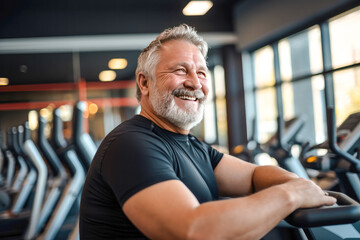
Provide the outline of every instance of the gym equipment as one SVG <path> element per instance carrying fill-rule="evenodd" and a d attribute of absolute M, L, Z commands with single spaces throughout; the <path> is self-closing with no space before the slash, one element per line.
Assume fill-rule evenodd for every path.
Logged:
<path fill-rule="evenodd" d="M 3 152 L 5 148 L 4 149 L 3 142 L 3 134 L 1 130 L 0 131 L 0 187 L 4 186 L 3 170 L 5 159 Z"/>
<path fill-rule="evenodd" d="M 19 150 L 22 155 L 27 161 L 27 162 L 29 169 L 28 173 L 23 183 L 23 185 L 19 193 L 15 198 L 14 200 L 14 204 L 12 205 L 11 212 L 17 214 L 21 211 L 22 211 L 26 203 L 30 197 L 35 185 L 38 175 L 37 171 L 35 166 L 27 154 L 27 153 L 24 147 L 24 141 L 30 139 L 30 129 L 27 122 L 25 122 L 24 127 L 20 126 L 18 127 L 19 129 L 19 145 L 18 143 Z"/>
<path fill-rule="evenodd" d="M 262 148 L 262 147 L 257 138 L 257 136 L 256 119 L 254 118 L 252 122 L 252 131 L 251 136 L 247 142 L 246 145 L 238 145 L 234 147 L 233 151 L 235 156 L 239 158 L 248 162 L 254 163 L 259 165 L 260 164 L 258 160 L 260 154 L 266 154 L 266 153 Z"/>
<path fill-rule="evenodd" d="M 18 138 L 20 134 L 18 134 L 18 131 L 16 127 L 12 127 L 11 130 L 11 134 L 12 144 L 13 150 L 16 155 L 17 160 L 19 164 L 19 170 L 18 170 L 11 188 L 12 191 L 17 192 L 21 189 L 22 184 L 28 172 L 28 167 L 23 157 L 23 154 L 20 149 L 18 142 Z M 23 126 L 18 126 L 22 128 L 18 129 L 23 132 Z"/>
<path fill-rule="evenodd" d="M 13 212 L 11 211 L 4 212 L 0 217 L 0 238 L 5 239 L 14 239 L 18 238 L 25 239 L 33 239 L 36 237 L 35 232 L 36 226 L 38 222 L 40 215 L 41 206 L 44 198 L 46 186 L 47 178 L 47 168 L 40 154 L 33 141 L 31 140 L 29 135 L 30 131 L 28 124 L 25 124 L 25 137 L 24 148 L 25 152 L 31 161 L 33 166 L 36 168 L 35 174 L 37 173 L 36 185 L 35 186 L 34 198 L 32 204 L 31 211 L 26 210 L 26 211 Z M 30 175 L 31 171 L 27 174 Z M 26 179 L 25 182 L 26 185 Z"/>
<path fill-rule="evenodd" d="M 13 158 L 21 156 L 26 160 L 30 160 L 29 167 L 29 172 L 23 182 L 23 186 L 14 204 L 17 207 L 6 213 L 0 221 L 0 238 L 43 239 L 59 239 L 68 238 L 75 239 L 79 237 L 78 232 L 78 221 L 73 221 L 78 219 L 78 214 L 80 194 L 85 180 L 86 171 L 90 164 L 93 156 L 96 151 L 96 146 L 88 134 L 83 131 L 83 116 L 86 106 L 84 102 L 79 102 L 74 106 L 73 131 L 73 137 L 71 145 L 67 143 L 62 134 L 62 122 L 60 118 L 60 109 L 55 109 L 54 114 L 52 141 L 52 147 L 45 137 L 44 130 L 47 121 L 40 116 L 37 141 L 39 150 L 35 145 L 30 138 L 30 131 L 27 124 L 26 139 L 24 143 L 14 144 L 11 141 L 11 148 L 16 154 Z M 34 189 L 33 199 L 31 201 L 31 211 L 24 211 L 24 205 L 32 191 Z M 71 178 L 67 177 L 67 172 L 71 174 Z M 43 160 L 47 159 L 47 167 Z M 82 154 L 81 161 L 78 155 Z M 66 171 L 62 164 L 66 165 Z M 17 171 L 17 177 L 21 171 Z M 20 128 L 19 132 L 24 132 Z M 70 220 L 72 228 L 70 229 Z M 36 188 L 34 188 L 36 182 Z"/>
<path fill-rule="evenodd" d="M 352 239 L 360 239 L 360 235 L 353 223 L 360 219 L 360 209 L 357 202 L 342 194 L 331 192 L 331 194 L 337 198 L 339 204 L 350 206 L 327 207 L 316 209 L 299 209 L 289 216 L 286 220 L 296 227 L 300 227 L 297 237 L 301 239 Z M 277 133 L 272 136 L 268 142 L 264 144 L 255 143 L 253 148 L 246 151 L 254 163 L 257 163 L 257 159 L 261 152 L 265 152 L 277 160 L 279 166 L 295 173 L 301 177 L 309 179 L 307 172 L 299 159 L 293 156 L 291 152 L 291 148 L 295 144 L 301 145 L 302 143 L 298 141 L 297 136 L 306 122 L 303 117 L 296 117 L 286 122 L 278 117 L 278 128 Z M 281 222 L 277 229 L 288 229 L 290 232 L 292 228 Z M 301 235 L 302 231 L 306 236 Z"/>
<path fill-rule="evenodd" d="M 45 136 L 45 129 L 47 122 L 43 117 L 39 117 L 38 135 L 37 140 L 39 148 L 47 161 L 49 166 L 50 166 L 54 175 L 50 182 L 48 192 L 46 196 L 44 201 L 44 205 L 41 210 L 41 215 L 39 219 L 39 222 L 36 229 L 35 234 L 37 234 L 43 229 L 45 224 L 49 218 L 55 207 L 58 201 L 65 186 L 68 177 L 65 169 L 62 165 L 58 157 L 48 141 Z"/>
<path fill-rule="evenodd" d="M 360 235 L 351 224 L 360 220 L 360 205 L 354 200 L 342 193 L 336 192 L 328 191 L 329 195 L 335 197 L 339 206 L 325 207 L 320 208 L 300 209 L 296 210 L 285 219 L 287 222 L 295 226 L 303 229 L 306 235 L 309 240 L 322 239 L 330 240 L 333 239 L 359 239 Z"/>
<path fill-rule="evenodd" d="M 306 144 L 301 154 L 302 163 L 307 167 L 323 172 L 333 171 L 336 173 L 337 181 L 332 188 L 341 191 L 360 202 L 360 181 L 359 177 L 360 169 L 360 112 L 352 114 L 336 129 L 335 114 L 333 108 L 328 108 L 327 112 L 328 126 L 328 140 L 321 144 L 310 147 Z M 318 150 L 325 150 L 326 154 L 319 155 Z"/>
<path fill-rule="evenodd" d="M 9 189 L 11 187 L 15 173 L 16 162 L 14 157 L 10 149 L 11 147 L 11 134 L 9 129 L 8 128 L 7 135 L 7 149 L 5 150 L 5 154 L 7 162 L 6 180 L 5 183 L 4 187 L 7 189 Z"/>
<path fill-rule="evenodd" d="M 62 226 L 72 207 L 76 202 L 81 192 L 85 179 L 85 171 L 72 145 L 67 146 L 67 143 L 62 133 L 62 122 L 60 116 L 60 109 L 55 109 L 53 113 L 53 122 L 52 141 L 55 148 L 64 162 L 67 166 L 71 174 L 71 178 L 68 182 L 58 203 L 53 213 L 51 218 L 45 228 L 43 233 L 39 237 L 39 239 L 45 239 L 47 240 L 54 239 L 59 232 Z"/>
<path fill-rule="evenodd" d="M 74 106 L 73 113 L 73 135 L 72 137 L 75 148 L 86 170 L 90 167 L 91 162 L 96 152 L 97 148 L 95 144 L 88 133 L 84 131 L 84 126 L 83 122 L 84 120 L 83 116 L 86 110 L 86 102 L 82 101 L 78 101 Z"/>
<path fill-rule="evenodd" d="M 300 177 L 307 179 L 310 179 L 306 171 L 298 158 L 294 157 L 291 152 L 291 147 L 295 144 L 299 144 L 296 138 L 298 134 L 301 130 L 305 123 L 305 119 L 302 117 L 296 117 L 290 120 L 285 123 L 281 117 L 278 117 L 277 120 L 278 125 L 277 132 L 267 143 L 263 144 L 263 149 L 271 156 L 276 159 L 280 167 L 281 167 L 296 174 Z"/>
<path fill-rule="evenodd" d="M 253 128 L 252 135 L 248 142 L 246 146 L 238 146 L 234 148 L 235 156 L 247 161 L 260 165 L 262 165 L 261 157 L 263 159 L 265 155 L 267 159 L 274 158 L 279 166 L 289 171 L 293 172 L 299 176 L 308 179 L 309 177 L 306 171 L 301 163 L 298 158 L 293 156 L 291 149 L 294 144 L 302 144 L 297 140 L 297 136 L 303 127 L 305 123 L 305 118 L 301 117 L 295 117 L 285 122 L 278 116 L 277 121 L 278 126 L 277 131 L 266 143 L 262 144 L 259 143 L 256 138 L 256 134 L 255 119 L 253 122 Z"/>
<path fill-rule="evenodd" d="M 84 125 L 83 123 L 84 119 L 83 117 L 85 113 L 86 107 L 86 103 L 82 101 L 78 101 L 74 106 L 73 115 L 73 139 L 76 151 L 78 152 L 80 157 L 81 157 L 84 168 L 87 171 L 89 168 L 92 160 L 95 155 L 97 148 L 95 144 L 88 133 L 84 129 Z M 71 239 L 79 239 L 79 222 L 77 219 L 76 225 L 73 231 L 70 236 Z M 80 195 L 78 199 L 80 204 Z"/>
<path fill-rule="evenodd" d="M 48 171 L 44 161 L 42 158 L 40 153 L 34 143 L 31 139 L 27 139 L 24 143 L 24 148 L 36 168 L 38 175 L 36 183 L 36 187 L 33 205 L 31 213 L 31 217 L 29 226 L 27 231 L 25 235 L 25 239 L 33 239 L 36 235 L 36 228 L 38 223 L 40 219 L 41 208 L 45 194 L 47 182 L 47 177 Z"/>

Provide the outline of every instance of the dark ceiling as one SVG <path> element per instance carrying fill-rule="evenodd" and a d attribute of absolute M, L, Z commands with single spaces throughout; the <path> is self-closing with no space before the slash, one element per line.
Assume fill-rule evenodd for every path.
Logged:
<path fill-rule="evenodd" d="M 185 7 L 189 0 L 92 0 L 71 0 L 57 1 L 35 0 L 30 1 L 8 0 L 2 0 L 0 3 L 0 38 L 7 38 L 53 36 L 87 35 L 104 34 L 145 33 L 156 33 L 170 26 L 185 22 L 196 27 L 200 32 L 229 31 L 233 31 L 232 20 L 232 7 L 238 1 L 234 0 L 213 0 L 214 5 L 206 15 L 188 17 L 183 15 L 181 10 Z"/>
<path fill-rule="evenodd" d="M 0 77 L 8 77 L 10 85 L 23 84 L 63 82 L 73 82 L 77 75 L 75 69 L 79 70 L 80 65 L 80 76 L 88 81 L 98 81 L 99 72 L 108 68 L 107 63 L 111 58 L 118 57 L 128 58 L 129 66 L 124 70 L 117 70 L 117 80 L 127 80 L 134 79 L 134 72 L 136 65 L 136 60 L 141 48 L 137 49 L 132 48 L 127 50 L 126 48 L 101 50 L 101 48 L 88 51 L 71 51 L 67 50 L 59 51 L 43 51 L 21 52 L 21 50 L 10 52 L 4 51 L 4 45 L 2 41 L 13 42 L 19 39 L 32 44 L 31 39 L 36 38 L 48 38 L 64 36 L 68 38 L 83 36 L 98 36 L 107 37 L 125 35 L 137 36 L 141 39 L 141 34 L 156 34 L 169 27 L 184 23 L 194 26 L 201 33 L 234 33 L 232 8 L 240 1 L 232 0 L 213 0 L 213 6 L 205 16 L 183 16 L 182 10 L 190 0 L 85 0 L 69 0 L 57 1 L 35 0 L 1 0 L 0 5 Z"/>

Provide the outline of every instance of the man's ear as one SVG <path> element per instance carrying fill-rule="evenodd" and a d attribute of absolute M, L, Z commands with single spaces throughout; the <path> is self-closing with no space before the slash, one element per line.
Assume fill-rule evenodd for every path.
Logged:
<path fill-rule="evenodd" d="M 138 85 L 140 90 L 143 96 L 144 95 L 148 95 L 149 91 L 149 83 L 150 85 L 148 78 L 141 72 L 140 72 L 137 77 L 137 85 Z"/>

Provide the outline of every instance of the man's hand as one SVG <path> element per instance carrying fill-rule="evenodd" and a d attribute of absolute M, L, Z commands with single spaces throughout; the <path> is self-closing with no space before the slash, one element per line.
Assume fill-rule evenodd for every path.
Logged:
<path fill-rule="evenodd" d="M 308 208 L 324 206 L 328 206 L 332 205 L 336 203 L 336 199 L 330 196 L 325 192 L 317 185 L 313 181 L 302 178 L 297 178 L 287 182 L 283 184 L 279 185 L 279 187 L 284 188 L 290 195 L 295 204 L 295 208 Z"/>

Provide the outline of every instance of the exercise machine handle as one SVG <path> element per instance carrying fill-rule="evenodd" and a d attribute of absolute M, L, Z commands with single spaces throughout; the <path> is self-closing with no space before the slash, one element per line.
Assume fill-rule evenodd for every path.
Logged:
<path fill-rule="evenodd" d="M 285 150 L 286 149 L 285 145 L 283 141 L 284 122 L 284 121 L 280 115 L 278 115 L 277 120 L 278 129 L 277 129 L 278 145 L 281 148 Z"/>
<path fill-rule="evenodd" d="M 60 108 L 56 108 L 53 112 L 53 119 L 52 138 L 52 142 L 56 149 L 59 149 L 64 148 L 68 145 L 64 137 L 63 132 L 63 123 L 61 119 L 61 110 Z"/>
<path fill-rule="evenodd" d="M 360 172 L 360 160 L 357 159 L 353 156 L 348 153 L 341 150 L 337 144 L 336 137 L 336 128 L 335 113 L 334 108 L 329 107 L 327 110 L 328 132 L 329 146 L 332 151 L 332 152 L 336 153 L 336 154 L 352 164 L 355 170 L 355 172 Z"/>
<path fill-rule="evenodd" d="M 297 227 L 306 228 L 324 226 L 353 223 L 360 220 L 360 207 L 359 203 L 344 194 L 339 192 L 327 191 L 329 195 L 335 197 L 337 201 L 338 206 L 323 207 L 319 208 L 298 209 L 289 215 L 285 220 L 292 225 Z"/>

